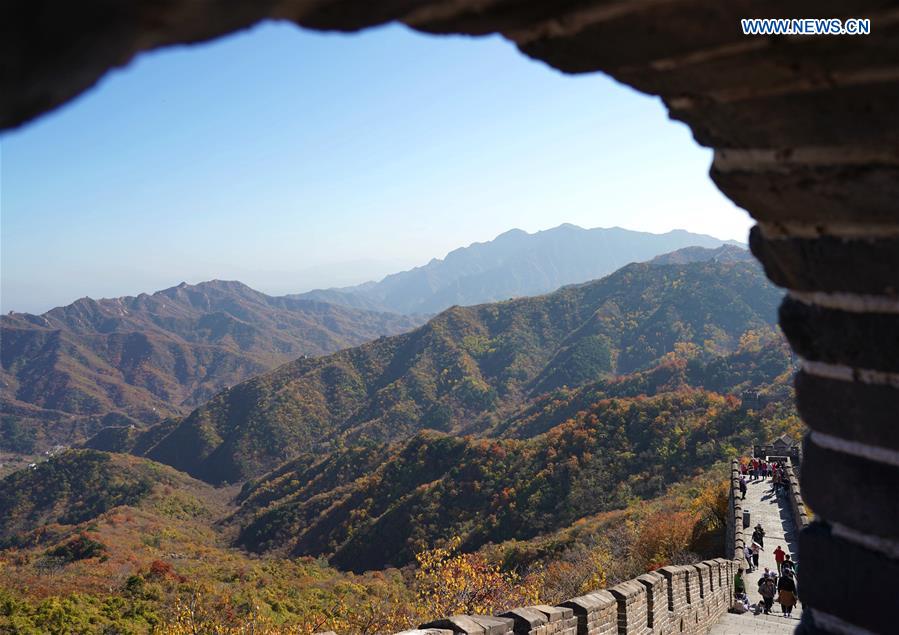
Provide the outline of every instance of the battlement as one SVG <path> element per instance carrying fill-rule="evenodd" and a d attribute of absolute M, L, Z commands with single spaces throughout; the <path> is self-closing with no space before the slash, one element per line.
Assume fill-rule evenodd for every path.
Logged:
<path fill-rule="evenodd" d="M 721 558 L 683 566 L 668 566 L 616 585 L 606 590 L 600 590 L 562 602 L 557 606 L 538 605 L 514 609 L 497 616 L 459 615 L 422 624 L 417 630 L 407 631 L 402 635 L 420 634 L 441 635 L 460 633 L 468 635 L 659 635 L 686 633 L 693 634 L 706 633 L 728 609 L 733 593 L 733 577 L 739 564 L 734 561 Z"/>

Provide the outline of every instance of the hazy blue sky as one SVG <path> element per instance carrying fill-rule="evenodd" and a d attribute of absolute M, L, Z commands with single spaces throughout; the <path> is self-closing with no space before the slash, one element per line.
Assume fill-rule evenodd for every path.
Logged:
<path fill-rule="evenodd" d="M 745 241 L 749 216 L 729 203 L 707 178 L 711 153 L 697 146 L 684 126 L 669 121 L 659 100 L 641 95 L 601 75 L 565 76 L 525 57 L 500 38 L 429 37 L 395 26 L 353 35 L 317 34 L 284 24 L 270 24 L 206 45 L 165 50 L 143 56 L 127 68 L 108 75 L 98 87 L 57 112 L 1 139 L 2 310 L 42 311 L 85 295 L 100 297 L 130 294 L 214 278 L 239 279 L 263 291 L 282 293 L 356 282 L 440 257 L 453 248 L 488 239 L 516 226 L 531 232 L 569 222 L 586 227 L 615 226 L 658 232 L 679 228 Z"/>

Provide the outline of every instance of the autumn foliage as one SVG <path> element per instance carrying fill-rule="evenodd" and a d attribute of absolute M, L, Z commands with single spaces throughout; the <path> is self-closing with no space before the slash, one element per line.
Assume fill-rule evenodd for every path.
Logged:
<path fill-rule="evenodd" d="M 456 614 L 491 614 L 514 607 L 537 603 L 539 599 L 539 580 L 535 575 L 523 578 L 513 572 L 503 572 L 497 564 L 488 562 L 483 555 L 475 553 L 457 553 L 461 540 L 455 536 L 446 546 L 425 551 L 416 555 L 418 567 L 414 575 L 416 590 L 416 609 L 419 615 L 431 619 Z"/>

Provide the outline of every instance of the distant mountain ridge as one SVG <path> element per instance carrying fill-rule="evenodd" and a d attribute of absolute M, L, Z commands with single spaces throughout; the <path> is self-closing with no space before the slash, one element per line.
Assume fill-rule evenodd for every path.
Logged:
<path fill-rule="evenodd" d="M 487 433 L 524 402 L 565 386 L 572 387 L 648 368 L 680 345 L 694 347 L 710 356 L 733 351 L 746 331 L 773 328 L 780 292 L 766 279 L 756 263 L 695 262 L 684 265 L 631 264 L 598 281 L 569 286 L 547 295 L 476 306 L 450 308 L 414 331 L 381 339 L 323 357 L 297 360 L 219 393 L 183 419 L 171 419 L 142 432 L 121 427 L 107 428 L 89 441 L 90 448 L 133 453 L 167 464 L 210 483 L 235 482 L 260 475 L 303 452 L 345 442 L 401 440 L 427 428 L 458 434 Z"/>
<path fill-rule="evenodd" d="M 563 286 L 598 279 L 632 262 L 643 262 L 660 255 L 687 247 L 716 249 L 726 245 L 737 247 L 739 243 L 679 230 L 658 234 L 614 228 L 585 229 L 568 223 L 555 228 L 530 234 L 519 229 L 507 231 L 491 241 L 478 243 L 452 251 L 443 259 L 433 259 L 426 265 L 388 276 L 378 282 L 370 282 L 351 287 L 315 290 L 294 296 L 360 308 L 401 313 L 437 313 L 453 305 L 465 306 L 547 293 Z"/>
<path fill-rule="evenodd" d="M 687 247 L 668 253 L 657 256 L 648 262 L 651 264 L 658 265 L 684 264 L 695 262 L 751 262 L 755 260 L 750 251 L 742 247 L 731 244 L 725 244 L 715 249 L 693 246 Z"/>
<path fill-rule="evenodd" d="M 194 285 L 184 283 L 155 293 L 101 300 L 82 298 L 67 306 L 55 308 L 42 315 L 14 313 L 0 317 L 2 408 L 4 416 L 0 446 L 10 445 L 10 426 L 17 435 L 38 432 L 50 435 L 41 441 L 66 443 L 103 425 L 158 421 L 197 406 L 218 391 L 302 355 L 322 355 L 385 335 L 400 333 L 421 324 L 422 318 L 379 313 L 296 298 L 267 296 L 239 282 L 215 280 Z"/>

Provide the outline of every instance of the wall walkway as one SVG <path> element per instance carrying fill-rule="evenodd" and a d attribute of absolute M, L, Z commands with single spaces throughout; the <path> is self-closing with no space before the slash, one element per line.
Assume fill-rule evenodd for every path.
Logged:
<path fill-rule="evenodd" d="M 766 567 L 775 573 L 777 569 L 773 551 L 779 545 L 792 556 L 794 561 L 799 562 L 799 531 L 808 524 L 808 518 L 793 471 L 790 467 L 786 472 L 790 480 L 790 487 L 778 495 L 772 490 L 770 479 L 748 480 L 745 500 L 740 498 L 739 489 L 734 485 L 731 494 L 731 507 L 733 515 L 733 527 L 728 526 L 728 535 L 736 556 L 745 544 L 751 543 L 752 528 L 758 523 L 765 529 L 764 550 L 760 555 L 759 570 L 752 573 L 743 573 L 747 591 L 751 604 L 756 605 L 762 601 L 757 589 L 757 582 Z M 710 635 L 782 634 L 792 633 L 799 623 L 802 613 L 801 604 L 794 609 L 790 618 L 784 617 L 779 606 L 775 601 L 772 615 L 746 613 L 741 615 L 727 614 L 710 630 Z M 742 529 L 743 511 L 749 511 L 749 527 Z M 735 484 L 738 473 L 735 462 L 731 468 Z M 739 563 L 746 571 L 748 564 L 743 558 Z M 801 579 L 801 570 L 797 577 Z"/>
<path fill-rule="evenodd" d="M 539 605 L 519 608 L 496 616 L 458 615 L 430 622 L 397 635 L 452 635 L 456 633 L 471 635 L 698 635 L 790 634 L 799 622 L 802 608 L 795 608 L 792 618 L 784 618 L 778 607 L 774 615 L 728 614 L 733 598 L 733 578 L 739 567 L 747 568 L 742 550 L 756 523 L 761 523 L 766 532 L 760 566 L 776 571 L 773 549 L 780 544 L 798 561 L 798 532 L 808 524 L 808 518 L 792 468 L 787 469 L 790 487 L 779 495 L 772 492 L 769 480 L 750 481 L 745 501 L 739 495 L 737 462 L 733 461 L 731 467 L 730 513 L 726 530 L 725 554 L 732 558 L 719 558 L 682 566 L 668 566 L 614 586 L 563 602 L 557 606 Z M 759 576 L 758 572 L 744 576 L 752 604 L 761 601 L 755 586 Z M 750 526 L 744 535 L 742 524 L 744 509 L 750 512 Z"/>

